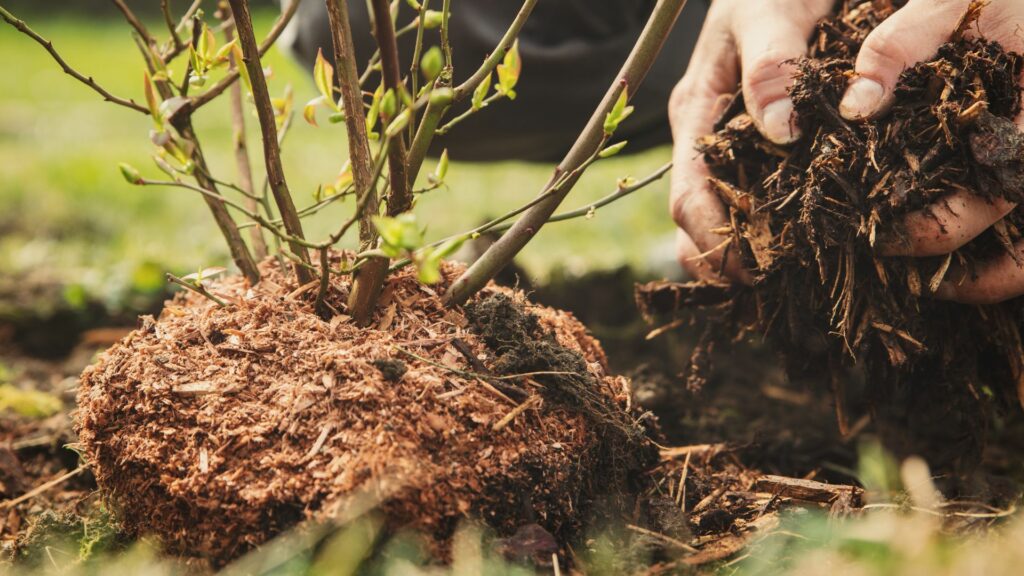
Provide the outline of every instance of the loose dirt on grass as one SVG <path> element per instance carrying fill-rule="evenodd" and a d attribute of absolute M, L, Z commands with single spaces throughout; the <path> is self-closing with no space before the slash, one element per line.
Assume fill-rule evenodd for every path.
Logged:
<path fill-rule="evenodd" d="M 711 171 L 710 186 L 728 208 L 730 222 L 722 231 L 728 259 L 738 259 L 754 278 L 753 287 L 738 289 L 708 284 L 648 285 L 639 296 L 647 311 L 699 307 L 718 321 L 719 330 L 709 330 L 694 355 L 689 383 L 699 389 L 708 368 L 709 347 L 726 345 L 739 334 L 766 335 L 786 358 L 791 377 L 814 377 L 835 391 L 838 425 L 845 436 L 858 417 L 848 409 L 851 379 L 866 388 L 874 416 L 883 413 L 946 453 L 937 460 L 970 460 L 978 454 L 992 412 L 1024 403 L 1024 349 L 1021 344 L 1021 301 L 987 306 L 952 304 L 930 298 L 943 282 L 959 283 L 972 277 L 983 262 L 1008 253 L 1019 259 L 1013 244 L 1022 238 L 1019 210 L 951 255 L 926 258 L 882 257 L 881 243 L 907 244 L 904 216 L 916 211 L 924 222 L 938 223 L 942 210 L 958 210 L 949 202 L 953 194 L 967 194 L 988 202 L 1024 200 L 1024 140 L 1012 121 L 1022 109 L 1020 81 L 1024 59 L 985 39 L 969 37 L 983 3 L 972 3 L 953 38 L 932 60 L 910 67 L 900 78 L 892 111 L 878 120 L 848 123 L 837 111 L 863 40 L 903 2 L 842 2 L 836 15 L 822 21 L 810 41 L 808 58 L 800 59 L 792 96 L 803 137 L 790 147 L 777 146 L 759 135 L 738 93 L 712 134 L 699 142 Z"/>
<path fill-rule="evenodd" d="M 77 419 L 80 440 L 100 486 L 128 532 L 157 534 L 172 551 L 209 557 L 219 562 L 233 558 L 302 520 L 328 520 L 353 504 L 379 505 L 391 527 L 419 530 L 433 538 L 434 552 L 443 558 L 446 540 L 462 518 L 477 518 L 507 535 L 526 524 L 538 524 L 564 542 L 597 510 L 594 502 L 628 504 L 631 485 L 657 456 L 630 404 L 629 380 L 608 375 L 600 346 L 571 315 L 527 303 L 520 292 L 492 287 L 462 311 L 444 308 L 438 294 L 462 269 L 446 264 L 441 286 L 421 286 L 412 271 L 399 272 L 388 281 L 371 327 L 360 330 L 343 314 L 324 321 L 313 310 L 316 285 L 298 287 L 270 261 L 262 263 L 263 281 L 254 288 L 235 276 L 213 283 L 208 289 L 231 305 L 223 308 L 197 294 L 183 294 L 170 301 L 158 318 L 142 317 L 140 328 L 112 348 L 82 374 Z M 348 291 L 347 278 L 332 283 L 331 304 L 342 310 Z"/>

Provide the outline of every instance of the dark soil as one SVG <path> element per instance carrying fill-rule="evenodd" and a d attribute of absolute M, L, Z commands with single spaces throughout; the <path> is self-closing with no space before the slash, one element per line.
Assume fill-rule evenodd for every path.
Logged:
<path fill-rule="evenodd" d="M 629 380 L 608 375 L 600 346 L 571 315 L 528 304 L 518 292 L 494 287 L 465 311 L 444 309 L 434 288 L 421 286 L 409 271 L 391 278 L 371 328 L 358 329 L 343 315 L 324 322 L 313 311 L 313 292 L 296 287 L 267 261 L 262 282 L 252 289 L 240 278 L 227 278 L 209 289 L 232 304 L 225 309 L 191 293 L 169 302 L 159 318 L 142 318 L 141 327 L 111 349 L 81 377 L 78 420 L 80 440 L 98 482 L 129 533 L 157 534 L 172 551 L 227 561 L 302 520 L 328 520 L 354 504 L 379 505 L 392 529 L 411 528 L 432 536 L 439 557 L 457 523 L 464 518 L 480 519 L 505 536 L 526 525 L 537 524 L 563 542 L 572 541 L 592 514 L 615 514 L 607 502 L 625 504 L 627 488 L 657 457 L 629 403 Z M 348 284 L 339 281 L 331 287 L 343 303 Z M 443 270 L 446 280 L 460 271 L 450 265 Z"/>
<path fill-rule="evenodd" d="M 717 322 L 720 330 L 706 333 L 692 363 L 690 386 L 700 387 L 713 347 L 725 348 L 740 335 L 766 336 L 785 357 L 791 378 L 816 380 L 834 391 L 840 431 L 845 435 L 865 412 L 906 441 L 900 452 L 923 452 L 938 467 L 974 465 L 995 412 L 1018 408 L 1024 373 L 1020 301 L 985 307 L 945 303 L 928 298 L 940 283 L 1009 248 L 1021 237 L 1018 212 L 947 258 L 884 258 L 875 251 L 877 239 L 902 239 L 901 217 L 961 191 L 1018 202 L 1024 199 L 1024 143 L 1012 121 L 1021 109 L 1020 81 L 1024 58 L 986 40 L 959 37 L 941 48 L 935 59 L 910 68 L 900 78 L 894 109 L 879 120 L 852 124 L 839 117 L 838 103 L 852 74 L 855 56 L 867 34 L 903 3 L 899 2 L 842 2 L 839 13 L 820 24 L 810 43 L 809 57 L 801 61 L 792 94 L 804 136 L 791 147 L 777 147 L 758 134 L 738 94 L 715 133 L 699 143 L 714 176 L 710 182 L 730 211 L 728 258 L 739 258 L 755 279 L 754 286 L 731 293 L 715 285 L 650 286 L 643 299 L 650 311 L 697 307 Z M 960 30 L 968 30 L 981 4 L 974 4 Z"/>

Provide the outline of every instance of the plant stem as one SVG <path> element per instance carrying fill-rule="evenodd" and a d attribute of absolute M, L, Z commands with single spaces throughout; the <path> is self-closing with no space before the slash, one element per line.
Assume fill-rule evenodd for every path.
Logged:
<path fill-rule="evenodd" d="M 424 115 L 424 119 L 416 133 L 407 160 L 409 185 L 413 186 L 434 136 L 437 127 L 452 104 L 463 100 L 467 95 L 471 95 L 478 85 L 497 67 L 513 44 L 534 8 L 538 0 L 525 0 L 521 8 L 491 55 L 487 57 L 479 69 L 468 79 L 453 90 L 447 102 L 430 100 Z M 447 24 L 450 0 L 445 0 L 444 4 L 442 24 L 442 46 L 445 54 L 447 71 L 440 76 L 450 80 L 452 76 L 450 48 L 447 37 Z"/>
<path fill-rule="evenodd" d="M 194 176 L 200 188 L 208 192 L 203 197 L 228 244 L 233 261 L 245 277 L 253 284 L 259 283 L 261 277 L 255 262 L 241 235 L 236 223 L 225 206 L 225 200 L 220 193 L 216 184 L 210 176 L 203 152 L 192 125 L 191 116 L 177 118 L 175 126 L 182 138 L 191 144 L 191 159 L 195 167 Z"/>
<path fill-rule="evenodd" d="M 296 211 L 285 177 L 281 161 L 275 116 L 254 33 L 247 0 L 229 0 L 235 22 L 238 38 L 243 54 L 243 63 L 246 67 L 252 84 L 253 99 L 256 107 L 262 134 L 265 164 L 272 193 L 286 231 L 295 238 L 304 238 L 301 222 Z M 314 279 L 308 269 L 296 265 L 294 269 L 300 286 Z M 305 263 L 309 264 L 309 256 L 305 247 L 294 240 L 289 248 Z"/>
<path fill-rule="evenodd" d="M 171 49 L 180 51 L 184 49 L 183 42 L 177 30 L 170 11 L 169 0 L 161 0 L 161 11 L 167 28 L 171 36 Z"/>
<path fill-rule="evenodd" d="M 145 26 L 130 9 L 123 0 L 111 0 L 123 15 L 129 24 L 139 35 L 151 49 L 156 50 L 157 44 L 156 42 Z"/>
<path fill-rule="evenodd" d="M 233 143 L 235 159 L 238 171 L 239 185 L 247 200 L 246 205 L 252 212 L 259 212 L 260 206 L 260 199 L 255 193 L 253 182 L 251 164 L 246 139 L 246 131 L 245 118 L 241 85 L 236 82 L 230 87 L 229 98 L 233 131 Z M 262 260 L 268 256 L 268 250 L 261 228 L 255 225 L 249 232 L 251 242 L 257 259 Z M 226 27 L 224 31 L 225 42 L 230 43 L 234 37 L 232 27 Z M 238 65 L 233 55 L 229 55 L 229 65 L 231 70 L 235 70 Z M 221 13 L 222 20 L 227 21 L 231 18 L 230 8 Z"/>
<path fill-rule="evenodd" d="M 301 0 L 292 0 L 287 8 L 275 22 L 270 31 L 259 46 L 258 52 L 261 57 L 271 48 L 296 13 Z M 239 72 L 236 70 L 229 73 L 208 90 L 194 97 L 188 105 L 193 110 L 197 109 L 213 100 L 239 79 Z M 233 8 L 236 2 L 232 0 L 231 4 Z M 251 29 L 251 19 L 248 27 Z"/>
<path fill-rule="evenodd" d="M 379 203 L 376 192 L 376 178 L 366 130 L 365 112 L 355 59 L 355 53 L 346 0 L 326 0 L 326 4 L 333 41 L 336 74 L 345 112 L 345 119 L 349 145 L 349 154 L 358 201 L 354 217 L 358 220 L 361 249 L 373 249 L 379 239 L 371 218 L 379 212 Z M 355 273 L 348 303 L 349 313 L 358 325 L 363 326 L 369 322 L 387 271 L 388 259 L 376 258 L 363 266 Z"/>
<path fill-rule="evenodd" d="M 563 175 L 573 172 L 596 154 L 605 138 L 603 126 L 606 116 L 623 90 L 628 88 L 632 94 L 639 87 L 660 51 L 687 0 L 659 0 L 637 42 L 617 77 L 569 152 L 554 172 L 551 181 L 558 181 Z M 454 282 L 445 295 L 445 302 L 450 305 L 460 305 L 469 299 L 511 261 L 549 219 L 579 178 L 578 174 L 570 177 L 558 192 L 532 208 L 519 220 L 464 273 Z"/>
<path fill-rule="evenodd" d="M 166 273 L 166 277 L 169 282 L 179 285 L 208 299 L 212 301 L 220 307 L 227 307 L 228 303 L 208 291 L 201 283 L 198 285 L 186 281 L 170 273 Z"/>
<path fill-rule="evenodd" d="M 220 193 L 208 167 L 199 141 L 193 127 L 191 114 L 178 112 L 168 119 L 181 137 L 189 144 L 190 158 L 194 166 L 194 177 L 214 218 L 226 241 L 233 260 L 240 271 L 252 284 L 258 283 L 261 277 L 256 264 L 240 233 L 236 223 L 225 206 L 225 199 Z M 137 33 L 135 37 L 150 74 L 153 76 L 159 64 L 151 46 L 146 43 Z M 153 81 L 162 101 L 173 97 L 173 90 L 168 79 Z"/>
<path fill-rule="evenodd" d="M 80 73 L 71 67 L 56 50 L 51 42 L 47 40 L 34 31 L 23 21 L 17 18 L 0 5 L 0 16 L 4 21 L 42 46 L 58 64 L 64 72 L 84 84 L 103 97 L 105 101 L 120 105 L 150 116 L 150 110 L 145 106 L 138 104 L 133 100 L 115 96 L 95 82 L 92 77 L 88 77 Z"/>
<path fill-rule="evenodd" d="M 391 18 L 388 0 L 370 0 L 375 19 L 375 36 L 381 55 L 382 76 L 385 89 L 393 90 L 398 104 L 402 103 L 401 92 L 405 87 L 402 81 L 394 26 Z M 407 176 L 405 140 L 403 134 L 397 134 L 392 140 L 388 150 L 390 185 L 390 191 L 386 199 L 388 216 L 395 216 L 410 210 L 412 203 L 412 195 L 409 191 L 410 187 Z"/>

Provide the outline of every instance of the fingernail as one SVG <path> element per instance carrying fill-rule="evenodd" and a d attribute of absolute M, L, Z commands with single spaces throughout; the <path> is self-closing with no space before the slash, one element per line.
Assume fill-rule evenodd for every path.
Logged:
<path fill-rule="evenodd" d="M 794 121 L 794 108 L 792 102 L 788 97 L 768 104 L 763 110 L 763 125 L 767 138 L 777 144 L 784 145 L 794 143 L 800 136 L 800 132 Z"/>
<path fill-rule="evenodd" d="M 956 290 L 954 284 L 948 281 L 943 281 L 938 286 L 937 290 L 932 294 L 933 298 L 940 300 L 953 300 L 956 296 Z"/>
<path fill-rule="evenodd" d="M 866 77 L 858 77 L 850 83 L 839 107 L 841 115 L 848 120 L 856 120 L 868 118 L 874 115 L 880 107 L 885 93 L 883 86 L 879 83 Z"/>

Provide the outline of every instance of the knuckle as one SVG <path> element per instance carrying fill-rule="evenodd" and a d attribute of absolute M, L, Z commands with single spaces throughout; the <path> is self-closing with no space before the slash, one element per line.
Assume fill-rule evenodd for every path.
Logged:
<path fill-rule="evenodd" d="M 748 64 L 747 68 L 743 71 L 744 85 L 751 96 L 754 100 L 753 104 L 758 107 L 762 107 L 778 99 L 787 95 L 788 89 L 793 82 L 793 67 L 791 62 L 793 55 L 777 49 L 770 49 L 756 55 Z"/>
<path fill-rule="evenodd" d="M 865 73 L 889 71 L 898 73 L 908 65 L 912 63 L 904 43 L 903 35 L 896 26 L 884 22 L 869 35 L 862 46 L 858 57 L 857 68 L 859 73 Z"/>
<path fill-rule="evenodd" d="M 685 108 L 688 103 L 692 101 L 696 93 L 693 87 L 693 83 L 689 78 L 689 74 L 687 74 L 672 89 L 668 102 L 669 119 L 673 122 L 679 111 Z"/>

